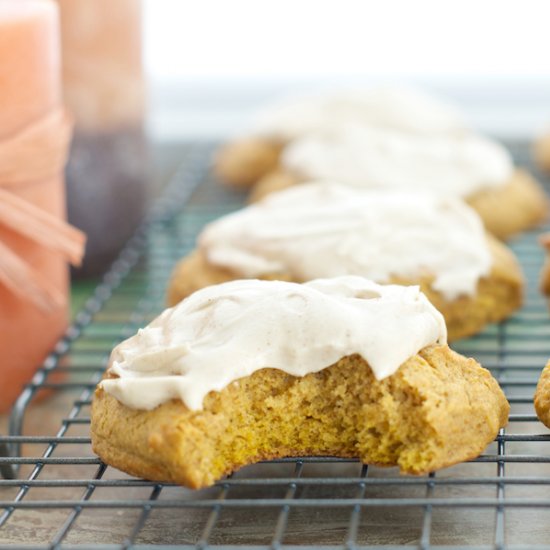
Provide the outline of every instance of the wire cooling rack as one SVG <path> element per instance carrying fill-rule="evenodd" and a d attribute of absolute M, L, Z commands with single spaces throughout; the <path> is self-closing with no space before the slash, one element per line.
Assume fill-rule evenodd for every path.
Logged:
<path fill-rule="evenodd" d="M 105 367 L 112 346 L 152 319 L 163 307 L 166 282 L 176 260 L 192 248 L 196 234 L 206 222 L 241 205 L 242 198 L 221 189 L 208 179 L 207 169 L 212 147 L 190 147 L 186 149 L 181 168 L 147 220 L 137 232 L 19 400 L 13 411 L 9 436 L 0 436 L 0 450 L 9 448 L 13 457 L 0 457 L 0 470 L 7 479 L 0 480 L 0 547 L 17 545 L 32 548 L 236 548 L 264 549 L 293 548 L 475 548 L 479 549 L 550 548 L 550 434 L 534 415 L 532 397 L 540 370 L 550 356 L 550 320 L 545 302 L 537 292 L 537 277 L 543 259 L 534 233 L 526 234 L 512 244 L 529 279 L 525 307 L 511 319 L 455 346 L 458 351 L 475 357 L 497 377 L 513 407 L 509 425 L 479 459 L 423 477 L 400 477 L 395 470 L 363 466 L 356 461 L 327 458 L 284 459 L 247 467 L 211 488 L 198 491 L 131 478 L 100 462 L 91 451 L 89 436 L 90 396 Z M 528 165 L 527 146 L 515 144 L 513 150 L 519 163 Z M 54 392 L 48 400 L 35 404 L 35 395 L 44 389 Z"/>

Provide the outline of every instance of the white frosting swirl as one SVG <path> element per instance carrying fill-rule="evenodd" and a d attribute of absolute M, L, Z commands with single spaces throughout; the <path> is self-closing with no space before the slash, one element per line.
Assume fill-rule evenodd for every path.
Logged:
<path fill-rule="evenodd" d="M 231 383 L 264 368 L 276 368 L 297 377 L 322 370 L 346 356 L 358 353 L 369 363 L 376 378 L 381 379 L 391 375 L 409 358 L 428 345 L 446 342 L 446 327 L 442 316 L 429 302 L 417 287 L 381 286 L 360 277 L 342 277 L 337 279 L 312 281 L 303 285 L 288 282 L 250 280 L 230 282 L 205 288 L 193 294 L 175 307 L 165 311 L 147 327 L 117 346 L 112 353 L 109 372 L 117 377 L 100 382 L 102 388 L 128 407 L 149 410 L 171 399 L 181 399 L 190 410 L 202 410 L 204 397 L 211 391 L 220 391 Z"/>
<path fill-rule="evenodd" d="M 344 275 L 360 275 L 381 283 L 390 282 L 393 276 L 415 281 L 424 276 L 433 277 L 432 287 L 451 300 L 462 294 L 474 295 L 480 278 L 489 274 L 492 260 L 482 224 L 477 214 L 460 200 L 419 193 L 387 192 L 364 190 L 328 183 L 311 183 L 299 185 L 269 196 L 262 201 L 209 224 L 199 237 L 199 245 L 210 263 L 231 269 L 243 277 L 259 277 L 268 274 L 285 273 L 300 281 Z"/>
<path fill-rule="evenodd" d="M 507 184 L 513 172 L 513 163 L 510 155 L 504 147 L 489 139 L 472 134 L 437 136 L 425 136 L 408 134 L 403 132 L 349 125 L 336 130 L 330 135 L 312 135 L 293 141 L 284 150 L 281 161 L 284 167 L 306 179 L 337 180 L 345 184 L 362 187 L 375 187 L 410 190 L 423 190 L 458 197 L 467 197 L 485 188 L 498 187 Z"/>
<path fill-rule="evenodd" d="M 351 90 L 300 97 L 293 97 L 271 106 L 259 114 L 251 130 L 253 134 L 286 141 L 290 141 L 307 135 L 330 134 L 340 125 L 351 123 L 380 128 L 391 128 L 411 133 L 436 134 L 460 133 L 466 130 L 467 125 L 458 109 L 447 103 L 413 88 L 401 87 L 383 87 L 369 90 Z"/>

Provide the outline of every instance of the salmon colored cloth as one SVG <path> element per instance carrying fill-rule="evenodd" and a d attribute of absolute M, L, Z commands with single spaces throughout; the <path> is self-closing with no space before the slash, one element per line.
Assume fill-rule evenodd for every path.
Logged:
<path fill-rule="evenodd" d="M 72 124 L 63 110 L 59 108 L 15 135 L 0 141 L 0 412 L 8 410 L 23 386 L 66 328 L 67 318 L 68 286 L 67 261 L 77 265 L 82 259 L 85 239 L 82 233 L 65 222 L 64 184 L 62 175 L 68 149 Z"/>

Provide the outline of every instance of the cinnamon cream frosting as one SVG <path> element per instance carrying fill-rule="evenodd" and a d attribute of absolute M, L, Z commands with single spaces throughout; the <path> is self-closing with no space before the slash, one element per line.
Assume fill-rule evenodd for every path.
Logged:
<path fill-rule="evenodd" d="M 343 124 L 352 123 L 379 128 L 388 128 L 416 134 L 435 135 L 461 133 L 467 129 L 467 125 L 460 111 L 452 105 L 414 88 L 390 86 L 365 90 L 348 90 L 291 98 L 280 102 L 260 112 L 251 130 L 253 134 L 283 141 L 289 141 L 308 135 L 331 134 L 335 128 Z"/>
<path fill-rule="evenodd" d="M 495 141 L 470 133 L 447 135 L 415 135 L 399 131 L 350 124 L 339 128 L 327 135 L 310 135 L 294 141 L 285 148 L 280 162 L 286 169 L 306 179 L 336 180 L 352 186 L 412 190 L 421 190 L 459 197 L 468 197 L 483 189 L 504 186 L 509 182 L 514 170 L 512 159 L 507 150 Z"/>
<path fill-rule="evenodd" d="M 381 283 L 390 282 L 396 277 L 407 280 L 418 280 L 422 277 L 432 278 L 432 287 L 450 300 L 462 295 L 474 295 L 479 279 L 489 274 L 492 261 L 482 223 L 477 214 L 460 200 L 428 194 L 366 190 L 330 183 L 310 183 L 296 186 L 272 195 L 253 205 L 215 221 L 206 227 L 199 237 L 198 244 L 210 263 L 233 270 L 238 276 L 251 278 L 277 274 L 290 275 L 294 280 L 305 281 L 321 277 L 333 277 L 343 275 L 360 275 Z"/>
<path fill-rule="evenodd" d="M 171 399 L 180 399 L 190 410 L 201 410 L 205 396 L 264 368 L 278 369 L 295 376 L 318 372 L 348 355 L 359 354 L 369 363 L 377 380 L 391 375 L 409 358 L 428 345 L 446 342 L 446 329 L 443 317 L 431 304 L 418 288 L 393 285 L 381 286 L 361 277 L 347 276 L 331 279 L 321 279 L 302 284 L 275 281 L 239 280 L 204 288 L 163 313 L 148 326 L 117 346 L 112 353 L 109 374 L 115 376 L 99 383 L 104 390 L 129 408 L 150 410 Z"/>

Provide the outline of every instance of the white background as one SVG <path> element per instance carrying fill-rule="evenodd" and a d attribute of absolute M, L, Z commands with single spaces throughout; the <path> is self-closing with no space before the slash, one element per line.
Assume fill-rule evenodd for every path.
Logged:
<path fill-rule="evenodd" d="M 528 137 L 550 122 L 550 0 L 377 0 L 144 0 L 145 59 L 149 75 L 152 110 L 151 124 L 153 132 L 162 138 L 189 135 L 203 137 L 222 136 L 239 130 L 253 111 L 270 99 L 289 92 L 314 88 L 397 82 L 414 83 L 435 91 L 461 103 L 475 125 L 485 131 L 505 137 Z"/>

